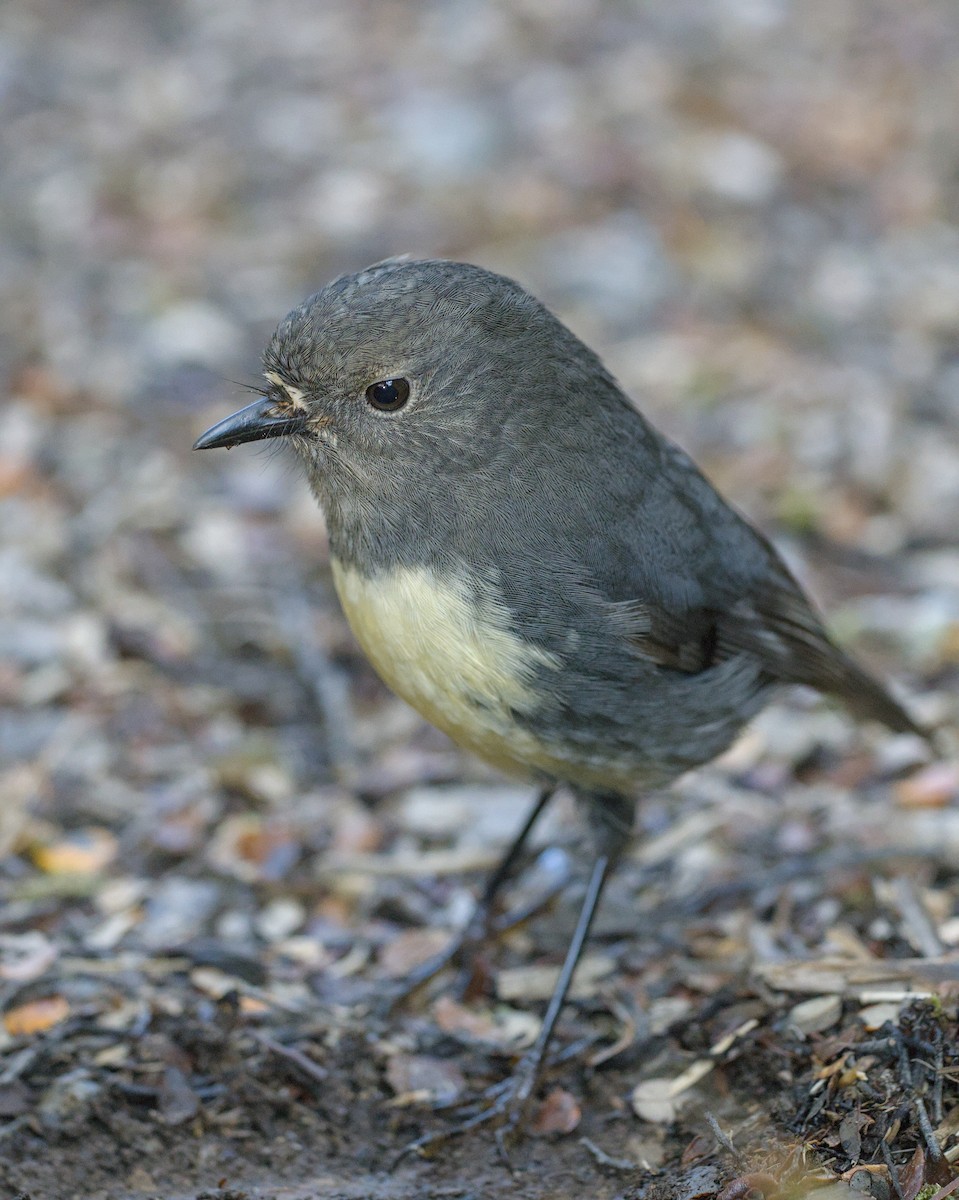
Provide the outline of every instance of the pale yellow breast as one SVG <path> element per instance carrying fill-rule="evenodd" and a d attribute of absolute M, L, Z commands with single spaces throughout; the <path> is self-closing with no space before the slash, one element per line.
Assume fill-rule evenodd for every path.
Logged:
<path fill-rule="evenodd" d="M 560 670 L 559 658 L 521 639 L 512 629 L 508 609 L 492 587 L 453 576 L 441 579 L 433 572 L 420 568 L 404 568 L 367 577 L 334 559 L 332 572 L 341 603 L 358 641 L 383 680 L 418 711 L 457 742 L 504 770 L 523 773 L 539 765 L 544 749 L 534 736 L 516 725 L 513 713 L 533 713 L 543 701 L 532 684 L 540 669 Z"/>

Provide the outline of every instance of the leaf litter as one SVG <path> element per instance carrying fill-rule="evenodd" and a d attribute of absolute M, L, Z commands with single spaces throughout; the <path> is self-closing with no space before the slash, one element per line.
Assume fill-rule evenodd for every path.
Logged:
<path fill-rule="evenodd" d="M 331 3 L 313 26 L 286 0 L 266 0 L 246 38 L 243 10 L 223 0 L 163 17 L 121 0 L 102 13 L 25 5 L 8 37 L 0 339 L 7 367 L 0 447 L 0 1181 L 9 1195 L 145 1198 L 571 1196 L 609 1200 L 946 1199 L 959 1164 L 959 754 L 959 576 L 955 346 L 959 269 L 952 201 L 959 160 L 953 105 L 957 29 L 948 3 L 877 7 L 851 0 L 826 21 L 816 6 L 670 4 L 667 11 L 510 3 L 460 23 Z M 573 921 L 583 830 L 561 799 L 507 899 L 519 919 L 463 978 L 454 970 L 388 1019 L 378 1012 L 387 985 L 465 924 L 474 892 L 520 819 L 524 792 L 465 759 L 378 684 L 333 603 L 324 534 L 308 492 L 276 456 L 235 454 L 198 467 L 186 447 L 230 406 L 231 384 L 289 303 L 339 270 L 409 247 L 492 261 L 528 281 L 596 344 L 651 417 L 693 452 L 720 486 L 780 541 L 848 646 L 906 685 L 916 712 L 944 729 L 939 762 L 913 740 L 862 728 L 807 695 L 783 695 L 722 760 L 641 806 L 637 843 L 612 883 L 513 1176 L 484 1138 L 387 1172 L 401 1147 L 499 1083 L 534 1036 Z M 326 97 L 310 83 L 314 68 L 348 81 Z"/>

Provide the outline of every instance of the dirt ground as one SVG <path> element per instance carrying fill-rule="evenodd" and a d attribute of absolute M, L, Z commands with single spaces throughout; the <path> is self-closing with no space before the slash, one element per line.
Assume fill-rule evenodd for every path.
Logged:
<path fill-rule="evenodd" d="M 959 701 L 959 31 L 952 2 L 733 0 L 648 5 L 581 0 L 430 3 L 260 1 L 23 0 L 0 15 L 0 360 L 5 384 L 0 429 L 0 1195 L 49 1200 L 575 1197 L 595 1200 L 941 1199 L 952 1192 L 959 1152 Z M 422 1135 L 456 1128 L 535 1036 L 585 881 L 584 829 L 566 798 L 558 798 L 506 903 L 524 917 L 461 978 L 453 970 L 392 1015 L 383 1003 L 396 979 L 446 943 L 533 797 L 465 757 L 382 687 L 360 654 L 334 601 L 322 520 L 297 473 L 271 448 L 191 456 L 194 437 L 241 403 L 276 320 L 334 274 L 401 252 L 468 259 L 517 276 L 597 348 L 637 401 L 777 543 L 825 609 L 838 639 L 889 679 L 918 715 L 943 731 L 938 759 L 916 739 L 861 727 L 811 694 L 784 693 L 722 759 L 640 805 L 636 845 L 611 884 L 525 1140 L 505 1160 L 488 1129 L 400 1157 Z"/>

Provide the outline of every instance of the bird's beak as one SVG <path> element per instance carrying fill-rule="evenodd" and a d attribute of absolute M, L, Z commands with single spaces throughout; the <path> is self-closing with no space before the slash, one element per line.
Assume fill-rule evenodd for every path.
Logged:
<path fill-rule="evenodd" d="M 247 442 L 290 435 L 304 430 L 306 426 L 306 415 L 299 413 L 292 416 L 278 408 L 275 400 L 264 396 L 216 424 L 201 435 L 194 444 L 193 449 L 228 448 Z"/>

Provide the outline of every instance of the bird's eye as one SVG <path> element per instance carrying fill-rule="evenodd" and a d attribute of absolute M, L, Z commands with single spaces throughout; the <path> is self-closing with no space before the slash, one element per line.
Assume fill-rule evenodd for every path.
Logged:
<path fill-rule="evenodd" d="M 410 394 L 410 384 L 405 378 L 395 378 L 377 382 L 369 386 L 366 391 L 366 400 L 375 408 L 381 411 L 394 412 L 402 408 L 406 403 Z"/>

